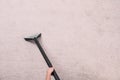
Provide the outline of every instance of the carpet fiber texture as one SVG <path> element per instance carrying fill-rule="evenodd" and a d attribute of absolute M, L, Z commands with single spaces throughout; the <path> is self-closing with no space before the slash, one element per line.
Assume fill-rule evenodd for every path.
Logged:
<path fill-rule="evenodd" d="M 39 40 L 57 72 L 61 79 L 62 80 L 120 80 L 120 0 L 0 0 L 0 58 L 0 80 L 45 80 L 46 71 L 48 68 L 36 45 L 34 43 L 26 42 L 23 38 L 33 34 L 42 33 L 42 37 Z"/>

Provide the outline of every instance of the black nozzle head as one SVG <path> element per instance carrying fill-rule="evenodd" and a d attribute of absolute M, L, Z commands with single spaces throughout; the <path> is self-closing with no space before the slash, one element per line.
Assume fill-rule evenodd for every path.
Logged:
<path fill-rule="evenodd" d="M 38 38 L 41 37 L 41 33 L 39 34 L 37 34 L 29 37 L 23 38 L 27 41 L 30 41 L 36 39 L 34 38 Z"/>

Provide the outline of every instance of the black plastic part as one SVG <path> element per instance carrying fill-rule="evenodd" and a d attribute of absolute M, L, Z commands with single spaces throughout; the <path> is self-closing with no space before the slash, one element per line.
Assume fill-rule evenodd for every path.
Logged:
<path fill-rule="evenodd" d="M 26 38 L 24 39 L 27 41 L 33 40 L 36 44 L 40 51 L 48 66 L 49 67 L 53 67 L 52 63 L 51 63 L 46 54 L 38 40 L 38 39 L 41 35 L 40 33 L 39 35 L 34 37 Z M 54 70 L 52 74 L 54 76 L 55 80 L 60 80 L 59 76 L 58 76 L 56 71 Z"/>
<path fill-rule="evenodd" d="M 28 37 L 29 38 L 24 38 L 26 41 L 35 40 L 33 39 L 41 37 L 41 32 L 40 34 Z"/>

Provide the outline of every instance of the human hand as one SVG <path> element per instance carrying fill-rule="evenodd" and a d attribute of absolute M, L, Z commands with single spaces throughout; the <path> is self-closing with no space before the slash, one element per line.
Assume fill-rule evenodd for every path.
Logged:
<path fill-rule="evenodd" d="M 47 71 L 48 74 L 52 74 L 52 73 L 54 70 L 53 66 L 52 68 L 51 66 Z"/>

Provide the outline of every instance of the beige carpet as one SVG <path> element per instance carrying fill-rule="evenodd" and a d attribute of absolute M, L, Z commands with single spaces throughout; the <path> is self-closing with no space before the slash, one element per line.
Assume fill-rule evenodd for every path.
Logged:
<path fill-rule="evenodd" d="M 48 68 L 36 45 L 29 42 L 26 42 L 23 38 L 31 35 L 37 33 L 42 33 L 42 38 L 38 41 L 40 41 L 47 54 L 54 66 L 61 79 L 62 80 L 120 80 L 120 0 L 0 0 L 0 58 L 0 80 L 45 80 L 46 71 Z"/>

